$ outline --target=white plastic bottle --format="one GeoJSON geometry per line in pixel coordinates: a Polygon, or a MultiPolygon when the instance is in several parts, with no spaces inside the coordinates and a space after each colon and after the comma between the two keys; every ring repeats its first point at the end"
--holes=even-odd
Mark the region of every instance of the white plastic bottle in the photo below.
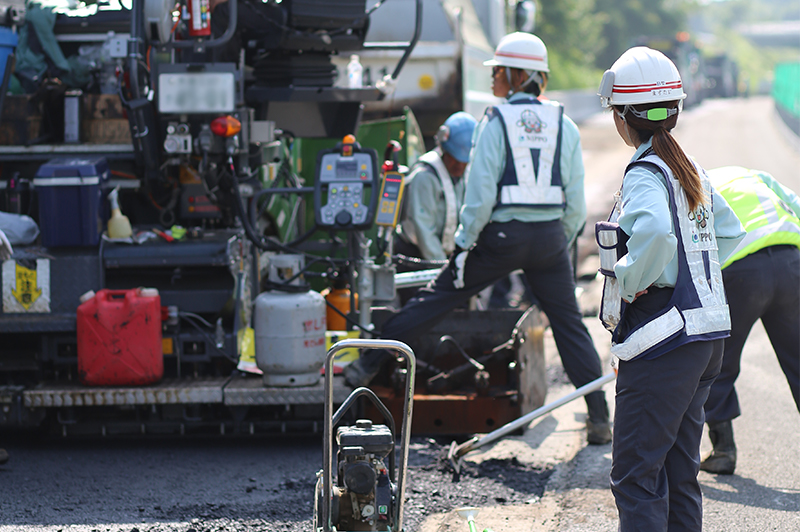
{"type": "Polygon", "coordinates": [[[348,88],[355,89],[363,87],[363,68],[360,62],[359,55],[353,54],[347,66],[348,82],[348,88]]]}

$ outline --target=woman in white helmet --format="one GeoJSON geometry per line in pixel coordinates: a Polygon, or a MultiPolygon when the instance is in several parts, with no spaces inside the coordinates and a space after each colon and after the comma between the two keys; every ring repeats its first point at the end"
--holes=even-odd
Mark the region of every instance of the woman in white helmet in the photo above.
{"type": "Polygon", "coordinates": [[[697,480],[704,403],[722,362],[723,338],[730,335],[730,319],[719,266],[743,238],[744,230],[725,200],[713,190],[703,169],[689,159],[672,135],[685,96],[677,68],[664,54],[645,47],[635,47],[624,53],[604,75],[599,92],[603,106],[612,108],[617,131],[626,144],[637,149],[625,174],[610,221],[597,223],[596,232],[601,251],[601,271],[606,277],[600,318],[612,333],[612,353],[618,360],[611,484],[619,512],[621,531],[700,531],[702,526],[702,496],[697,480]]]}
{"type": "MultiPolygon", "coordinates": [[[[549,320],[565,370],[576,388],[602,376],[602,366],[577,304],[568,248],[585,222],[584,173],[578,128],[564,113],[561,104],[541,101],[537,98],[545,88],[549,70],[545,44],[537,37],[528,33],[513,33],[500,40],[493,59],[484,63],[492,68],[494,95],[508,100],[490,109],[478,125],[467,171],[465,196],[450,262],[433,283],[424,288],[382,327],[382,338],[411,341],[469,298],[516,270],[523,270],[533,293],[549,320]]],[[[589,443],[604,444],[611,440],[609,417],[604,392],[595,392],[586,397],[588,409],[587,436],[589,443]]],[[[387,352],[366,352],[345,370],[345,378],[350,385],[364,385],[376,375],[387,352]]]]}

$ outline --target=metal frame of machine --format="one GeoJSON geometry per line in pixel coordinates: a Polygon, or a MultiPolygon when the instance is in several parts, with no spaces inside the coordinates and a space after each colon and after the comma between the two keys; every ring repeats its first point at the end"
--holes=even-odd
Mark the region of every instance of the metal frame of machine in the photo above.
{"type": "MultiPolygon", "coordinates": [[[[51,144],[27,146],[0,146],[0,160],[25,174],[57,154],[71,157],[102,156],[111,161],[123,208],[138,228],[158,230],[163,237],[137,245],[103,240],[94,248],[18,246],[10,263],[48,263],[50,308],[48,313],[0,312],[0,427],[48,427],[61,434],[187,434],[211,431],[224,434],[266,434],[319,431],[325,402],[344,403],[350,390],[339,379],[300,386],[274,386],[237,369],[246,348],[256,300],[270,289],[299,294],[298,279],[323,287],[334,276],[343,276],[352,289],[349,324],[367,337],[382,320],[373,307],[393,300],[395,286],[424,284],[431,272],[395,275],[391,257],[392,216],[373,234],[373,218],[354,220],[358,207],[330,220],[305,211],[305,205],[333,203],[337,179],[362,179],[371,165],[371,196],[376,199],[384,179],[377,155],[353,168],[349,161],[363,151],[353,137],[318,155],[318,165],[330,165],[334,176],[303,184],[291,168],[290,144],[299,137],[341,138],[358,128],[362,102],[382,99],[391,88],[420,35],[422,0],[416,0],[414,37],[403,43],[361,43],[370,14],[365,11],[340,28],[329,3],[310,0],[256,3],[272,18],[262,21],[271,31],[262,34],[236,24],[252,14],[253,4],[245,0],[227,0],[227,25],[175,40],[180,21],[190,24],[197,13],[182,13],[176,23],[159,0],[133,0],[125,51],[113,57],[122,68],[119,96],[128,118],[131,144],[51,144]],[[82,293],[103,288],[128,289],[142,286],[158,288],[161,300],[165,378],[150,386],[83,386],[76,371],[76,310],[82,293]],[[336,52],[365,49],[403,50],[394,71],[373,87],[352,90],[313,82],[319,59],[336,52]],[[306,257],[289,277],[267,277],[270,261],[291,254],[306,257]],[[292,82],[263,83],[259,80],[297,62],[303,69],[289,71],[292,82]],[[185,237],[177,243],[161,230],[179,222],[190,226],[185,237]]],[[[423,356],[427,380],[418,400],[431,406],[412,430],[456,434],[486,431],[544,402],[542,316],[534,309],[526,313],[456,315],[412,348],[423,356]],[[435,412],[456,407],[466,415],[460,425],[435,412]]],[[[396,416],[403,404],[397,392],[407,380],[400,369],[374,389],[396,416]]],[[[322,355],[316,367],[305,368],[306,375],[322,368],[322,355]]]]}

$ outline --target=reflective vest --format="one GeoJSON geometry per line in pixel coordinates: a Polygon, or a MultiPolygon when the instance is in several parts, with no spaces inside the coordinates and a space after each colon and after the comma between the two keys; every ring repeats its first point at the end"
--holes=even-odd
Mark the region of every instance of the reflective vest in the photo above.
{"type": "Polygon", "coordinates": [[[721,267],[725,268],[733,262],[767,247],[777,245],[793,245],[800,248],[800,219],[794,212],[761,178],[759,172],[737,167],[726,167],[709,171],[709,177],[716,190],[728,203],[748,233],[735,250],[721,267]]]}
{"type": "Polygon", "coordinates": [[[487,109],[487,118],[499,117],[505,133],[506,153],[505,169],[499,183],[495,209],[512,206],[533,207],[544,207],[565,206],[565,202],[560,165],[562,136],[563,106],[556,102],[544,102],[532,97],[528,99],[520,99],[487,109]]]}
{"type": "MultiPolygon", "coordinates": [[[[621,234],[616,223],[620,213],[619,199],[608,222],[600,222],[596,228],[598,243],[601,247],[601,271],[605,276],[601,315],[604,325],[613,332],[611,353],[625,361],[636,358],[653,359],[687,343],[725,338],[730,335],[730,315],[724,290],[714,226],[713,203],[710,208],[701,204],[694,212],[690,211],[685,193],[671,171],[661,159],[648,150],[643,157],[629,165],[625,172],[638,165],[647,165],[660,172],[666,179],[673,228],[677,239],[678,273],[675,287],[668,305],[658,313],[632,329],[623,340],[619,338],[619,324],[627,306],[621,298],[618,283],[613,274],[613,267],[618,258],[626,253],[624,238],[614,237],[613,233],[621,234]]],[[[697,167],[707,197],[712,198],[710,182],[702,168],[697,167]]]]}
{"type": "MultiPolygon", "coordinates": [[[[425,166],[438,178],[442,188],[445,202],[445,223],[441,237],[442,249],[447,256],[455,250],[454,236],[458,225],[458,205],[453,181],[442,159],[442,151],[438,147],[418,157],[417,163],[425,166]]],[[[413,245],[418,245],[418,239],[412,224],[402,224],[402,233],[413,245]]],[[[409,185],[413,180],[413,176],[405,184],[409,185]]]]}

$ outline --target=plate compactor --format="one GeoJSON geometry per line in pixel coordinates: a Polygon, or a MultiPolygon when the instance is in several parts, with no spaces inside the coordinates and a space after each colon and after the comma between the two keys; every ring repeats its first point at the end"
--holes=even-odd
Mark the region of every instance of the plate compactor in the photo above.
{"type": "Polygon", "coordinates": [[[392,340],[352,339],[335,343],[327,353],[324,378],[325,410],[323,452],[324,456],[323,469],[318,473],[315,493],[314,532],[402,531],[402,520],[414,392],[415,358],[412,350],[404,343],[392,340]],[[399,455],[396,448],[397,433],[392,415],[374,392],[364,387],[355,389],[335,413],[333,413],[333,361],[337,352],[350,348],[383,349],[395,352],[407,365],[399,455]],[[353,426],[340,426],[336,432],[336,483],[332,481],[333,463],[333,429],[361,396],[368,398],[383,416],[385,424],[375,424],[369,419],[358,419],[353,426]]]}

